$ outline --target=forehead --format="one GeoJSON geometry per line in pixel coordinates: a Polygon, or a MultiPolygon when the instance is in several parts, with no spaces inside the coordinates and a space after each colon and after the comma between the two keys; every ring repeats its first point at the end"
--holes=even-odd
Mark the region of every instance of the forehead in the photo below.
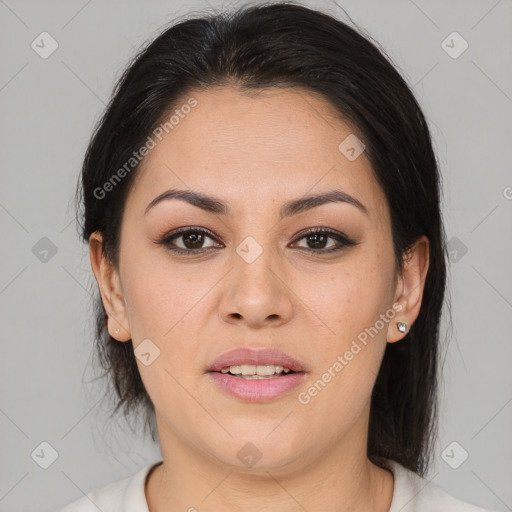
{"type": "Polygon", "coordinates": [[[240,213],[246,207],[268,203],[277,206],[292,198],[321,193],[336,188],[359,199],[377,222],[387,211],[384,194],[376,182],[370,163],[364,152],[354,160],[349,160],[340,149],[340,143],[355,135],[353,129],[339,117],[330,103],[321,97],[308,91],[295,89],[266,89],[246,92],[232,87],[217,87],[206,90],[193,90],[176,102],[166,120],[173,116],[173,121],[157,138],[150,133],[155,144],[141,164],[127,200],[139,209],[144,208],[155,197],[170,188],[189,189],[222,198],[240,213]],[[193,108],[181,108],[192,98],[196,103],[193,108]]]}

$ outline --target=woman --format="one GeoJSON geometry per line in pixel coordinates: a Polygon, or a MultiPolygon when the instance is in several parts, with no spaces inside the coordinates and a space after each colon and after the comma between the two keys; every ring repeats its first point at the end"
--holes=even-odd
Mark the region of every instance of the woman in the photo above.
{"type": "Polygon", "coordinates": [[[445,238],[440,209],[439,173],[426,121],[410,89],[383,54],[373,44],[344,23],[313,9],[285,3],[247,7],[234,13],[180,22],[166,30],[139,54],[121,78],[86,152],[80,190],[83,209],[82,236],[89,244],[92,267],[101,293],[97,319],[97,348],[126,414],[141,406],[149,426],[157,430],[163,458],[132,476],[94,491],[62,510],[68,512],[93,510],[135,512],[246,510],[250,511],[482,511],[451,496],[425,479],[435,437],[439,326],[445,290],[445,238]]]}

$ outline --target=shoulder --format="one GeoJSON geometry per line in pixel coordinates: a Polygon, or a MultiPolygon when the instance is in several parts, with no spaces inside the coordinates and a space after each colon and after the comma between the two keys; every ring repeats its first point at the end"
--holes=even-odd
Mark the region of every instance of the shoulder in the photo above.
{"type": "Polygon", "coordinates": [[[142,468],[135,474],[108,484],[90,491],[82,497],[55,512],[96,512],[100,511],[119,512],[148,512],[147,503],[144,491],[145,480],[151,469],[160,463],[153,463],[142,468]]]}
{"type": "Polygon", "coordinates": [[[389,469],[393,472],[395,481],[395,487],[391,507],[389,512],[462,512],[492,512],[454,497],[427,479],[423,478],[394,461],[388,460],[387,462],[389,469]]]}

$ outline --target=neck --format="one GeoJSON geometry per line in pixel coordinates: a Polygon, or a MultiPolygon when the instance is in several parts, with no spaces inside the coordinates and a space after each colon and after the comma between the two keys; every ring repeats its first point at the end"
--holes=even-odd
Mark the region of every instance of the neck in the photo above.
{"type": "Polygon", "coordinates": [[[377,512],[389,512],[393,493],[393,476],[390,472],[374,465],[366,458],[366,436],[359,435],[342,438],[328,453],[316,454],[309,462],[297,461],[286,468],[272,468],[257,464],[251,469],[229,466],[181,443],[176,437],[169,436],[161,440],[164,463],[153,470],[146,482],[146,497],[150,512],[200,511],[207,512],[238,509],[247,512],[295,512],[299,510],[317,510],[343,512],[360,512],[370,510],[377,512]]]}

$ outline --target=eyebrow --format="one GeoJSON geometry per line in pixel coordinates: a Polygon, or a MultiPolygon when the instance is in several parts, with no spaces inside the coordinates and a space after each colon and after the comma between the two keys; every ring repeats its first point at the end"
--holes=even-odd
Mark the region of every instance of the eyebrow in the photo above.
{"type": "MultiPolygon", "coordinates": [[[[284,203],[280,211],[280,219],[298,214],[327,203],[332,203],[339,202],[351,204],[359,209],[368,216],[369,214],[367,208],[357,199],[350,195],[340,190],[333,190],[323,193],[304,197],[284,203]]],[[[161,201],[175,199],[183,201],[200,208],[208,212],[220,215],[231,216],[232,212],[229,206],[221,200],[215,197],[188,190],[184,190],[170,189],[155,197],[148,205],[145,210],[144,215],[161,201]]]]}

